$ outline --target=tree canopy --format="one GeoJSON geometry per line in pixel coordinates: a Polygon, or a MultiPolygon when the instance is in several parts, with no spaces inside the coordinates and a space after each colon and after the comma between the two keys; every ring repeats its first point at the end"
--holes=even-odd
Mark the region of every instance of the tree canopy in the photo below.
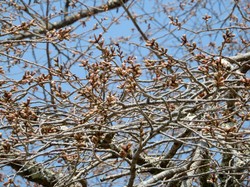
{"type": "Polygon", "coordinates": [[[249,186],[250,150],[250,119],[249,96],[250,80],[248,71],[250,67],[250,2],[246,0],[174,0],[64,0],[11,0],[0,2],[0,135],[0,186],[33,186],[56,187],[118,186],[137,187],[153,186],[180,187],[190,186],[213,187],[232,187],[249,186]]]}

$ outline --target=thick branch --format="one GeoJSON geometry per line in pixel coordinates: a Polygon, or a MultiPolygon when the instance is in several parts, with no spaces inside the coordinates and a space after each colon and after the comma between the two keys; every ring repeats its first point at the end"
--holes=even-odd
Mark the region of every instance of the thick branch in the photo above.
{"type": "Polygon", "coordinates": [[[110,3],[105,4],[95,7],[91,7],[85,10],[82,10],[70,16],[64,17],[66,18],[60,21],[49,25],[47,29],[41,28],[43,29],[35,29],[31,32],[27,32],[20,34],[14,36],[11,40],[22,40],[22,39],[34,37],[37,34],[44,34],[48,31],[55,29],[59,29],[64,27],[67,26],[71,25],[77,21],[83,18],[87,17],[100,13],[114,9],[120,7],[122,4],[127,2],[130,0],[123,0],[123,3],[122,2],[110,3]]]}
{"type": "Polygon", "coordinates": [[[10,161],[7,165],[17,171],[17,175],[18,175],[30,181],[43,186],[45,187],[62,186],[75,186],[75,184],[78,184],[78,187],[87,187],[87,184],[86,179],[76,180],[79,182],[74,182],[66,184],[60,184],[62,183],[61,178],[62,180],[62,176],[59,175],[61,174],[56,173],[51,169],[46,168],[42,165],[35,162],[36,161],[30,161],[16,160],[14,161],[10,161]]]}
{"type": "Polygon", "coordinates": [[[159,181],[165,178],[168,179],[172,177],[177,173],[182,173],[180,172],[186,171],[188,166],[186,165],[181,167],[170,169],[169,169],[158,174],[153,176],[149,179],[140,183],[138,186],[139,187],[144,187],[159,181]]]}
{"type": "MultiPolygon", "coordinates": [[[[161,161],[160,165],[162,168],[166,168],[171,159],[175,156],[176,153],[183,144],[183,143],[179,141],[175,141],[175,142],[172,146],[168,153],[164,158],[162,162],[161,161]]],[[[177,140],[183,138],[184,138],[190,135],[191,133],[192,132],[188,129],[178,137],[177,136],[177,140]]]]}
{"type": "MultiPolygon", "coordinates": [[[[157,174],[161,172],[162,170],[161,168],[157,168],[151,163],[147,161],[142,157],[139,154],[138,157],[136,159],[136,164],[142,166],[142,164],[144,168],[148,168],[147,172],[151,173],[152,174],[157,174]]],[[[109,148],[113,150],[118,153],[119,153],[121,148],[119,148],[115,145],[113,144],[111,144],[107,147],[104,148],[109,148]]],[[[131,154],[130,152],[127,156],[128,159],[132,160],[133,158],[132,152],[131,154]]],[[[113,158],[117,158],[118,156],[119,155],[113,154],[113,158]]]]}
{"type": "MultiPolygon", "coordinates": [[[[189,170],[191,170],[187,172],[188,179],[183,181],[181,187],[190,186],[192,186],[193,182],[193,180],[192,176],[195,176],[195,174],[199,174],[206,173],[209,171],[209,167],[207,166],[209,163],[208,158],[209,160],[209,154],[207,150],[201,147],[207,147],[206,141],[202,140],[199,145],[201,146],[197,146],[196,151],[195,149],[194,155],[192,161],[193,162],[190,167],[189,170]]],[[[201,175],[200,179],[201,185],[203,187],[213,186],[214,185],[207,181],[209,176],[208,174],[204,175],[201,175]]]]}
{"type": "Polygon", "coordinates": [[[233,63],[236,61],[236,62],[240,63],[241,66],[239,70],[240,70],[240,72],[244,74],[247,73],[247,72],[250,68],[250,52],[243,54],[241,54],[234,56],[226,58],[228,60],[233,63]]]}
{"type": "Polygon", "coordinates": [[[13,162],[9,163],[11,164],[7,164],[17,171],[17,174],[30,181],[44,186],[45,187],[51,187],[55,185],[56,184],[59,177],[57,174],[48,169],[46,169],[39,165],[34,163],[27,163],[24,161],[17,161],[13,162]]]}
{"type": "Polygon", "coordinates": [[[229,59],[239,62],[247,61],[250,60],[250,52],[242,54],[240,54],[235,56],[229,57],[229,59]]]}

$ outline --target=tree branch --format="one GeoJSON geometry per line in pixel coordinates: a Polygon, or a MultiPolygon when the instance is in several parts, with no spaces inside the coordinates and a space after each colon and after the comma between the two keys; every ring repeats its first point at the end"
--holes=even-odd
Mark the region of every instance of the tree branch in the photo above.
{"type": "MultiPolygon", "coordinates": [[[[175,141],[174,143],[168,152],[168,154],[164,157],[162,163],[161,161],[160,165],[162,168],[166,168],[170,161],[170,159],[172,159],[175,155],[176,153],[183,144],[183,143],[179,141],[175,141]]],[[[186,137],[190,135],[191,133],[191,132],[188,128],[186,131],[177,137],[177,139],[185,138],[186,137]]]]}
{"type": "Polygon", "coordinates": [[[114,9],[119,7],[123,5],[123,3],[125,3],[129,1],[130,0],[123,0],[123,2],[121,1],[113,3],[109,3],[105,4],[95,7],[91,7],[85,10],[82,10],[70,16],[64,17],[66,18],[62,20],[49,25],[47,29],[44,28],[40,29],[34,29],[34,30],[30,32],[26,32],[19,34],[15,35],[12,39],[11,37],[10,40],[21,40],[27,38],[31,38],[35,36],[37,34],[44,34],[48,31],[55,29],[59,29],[64,27],[67,26],[71,25],[77,21],[83,18],[87,17],[100,13],[114,9]]]}
{"type": "MultiPolygon", "coordinates": [[[[209,153],[207,149],[201,148],[203,147],[207,147],[207,143],[203,140],[200,140],[202,141],[198,144],[201,146],[197,146],[196,151],[195,149],[194,155],[192,161],[193,162],[190,167],[189,170],[191,170],[187,172],[188,179],[183,181],[181,187],[189,186],[193,186],[193,180],[192,176],[193,176],[196,174],[200,174],[205,173],[209,171],[209,166],[206,166],[210,163],[207,163],[209,158],[209,153]],[[204,165],[205,162],[205,167],[204,165]]],[[[204,175],[201,175],[200,180],[201,184],[199,184],[203,187],[210,186],[213,185],[207,180],[209,176],[208,174],[204,175]]]]}
{"type": "Polygon", "coordinates": [[[250,52],[242,54],[240,54],[235,56],[229,57],[225,57],[225,59],[226,59],[233,63],[235,62],[239,62],[238,63],[240,62],[240,72],[244,74],[247,73],[247,72],[250,68],[250,52]]]}
{"type": "Polygon", "coordinates": [[[175,168],[166,170],[166,171],[161,172],[158,174],[153,176],[149,179],[140,183],[138,186],[139,187],[144,187],[156,182],[157,182],[165,178],[169,179],[170,178],[176,174],[177,173],[179,173],[187,170],[188,166],[189,165],[185,165],[185,166],[175,168]]]}
{"type": "Polygon", "coordinates": [[[39,164],[34,161],[32,161],[18,160],[12,159],[16,161],[10,161],[10,162],[6,164],[11,167],[13,169],[17,171],[17,175],[21,176],[29,181],[36,183],[45,187],[62,186],[68,186],[72,187],[73,186],[77,183],[79,187],[87,187],[87,183],[86,179],[76,180],[79,182],[73,182],[69,184],[61,184],[61,178],[64,177],[50,169],[46,168],[40,164],[39,164]]]}
{"type": "Polygon", "coordinates": [[[57,174],[48,169],[45,169],[44,167],[33,162],[34,163],[28,163],[24,161],[14,161],[7,164],[10,166],[15,170],[17,171],[17,174],[30,181],[42,185],[46,187],[51,187],[55,185],[56,184],[59,177],[57,174]]]}

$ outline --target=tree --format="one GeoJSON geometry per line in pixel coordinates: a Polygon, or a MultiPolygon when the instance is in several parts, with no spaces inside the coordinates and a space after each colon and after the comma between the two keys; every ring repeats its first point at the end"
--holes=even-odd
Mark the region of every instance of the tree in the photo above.
{"type": "Polygon", "coordinates": [[[1,65],[0,72],[0,104],[1,130],[0,165],[2,169],[0,180],[3,186],[22,186],[26,185],[51,187],[74,186],[165,186],[169,187],[174,186],[221,186],[225,187],[249,186],[249,164],[250,160],[249,125],[250,114],[249,107],[249,94],[250,80],[247,73],[250,68],[249,36],[250,4],[247,0],[221,1],[204,0],[148,1],[123,0],[110,1],[68,0],[64,1],[48,0],[11,0],[0,2],[1,21],[0,44],[1,65]]]}

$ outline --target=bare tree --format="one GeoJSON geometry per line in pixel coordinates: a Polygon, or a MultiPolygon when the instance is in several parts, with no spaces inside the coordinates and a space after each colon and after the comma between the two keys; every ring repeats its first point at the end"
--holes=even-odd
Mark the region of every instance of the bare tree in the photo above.
{"type": "Polygon", "coordinates": [[[174,1],[162,0],[67,0],[63,1],[51,0],[10,0],[0,2],[0,19],[1,23],[0,38],[0,117],[1,121],[0,128],[0,165],[1,169],[0,182],[2,186],[42,186],[46,187],[125,186],[166,186],[189,187],[193,186],[212,187],[229,187],[250,186],[249,170],[250,166],[250,122],[249,97],[250,79],[248,73],[250,66],[250,25],[250,4],[248,0],[222,0],[218,1],[208,0],[178,0],[174,1]]]}

